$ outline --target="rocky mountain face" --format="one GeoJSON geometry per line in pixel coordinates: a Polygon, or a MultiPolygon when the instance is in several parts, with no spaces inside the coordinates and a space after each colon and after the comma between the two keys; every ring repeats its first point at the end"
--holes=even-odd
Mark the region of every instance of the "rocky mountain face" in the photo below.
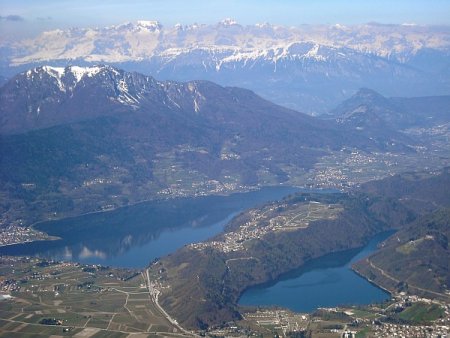
{"type": "MultiPolygon", "coordinates": [[[[193,115],[202,113],[207,100],[203,94],[203,89],[208,97],[219,87],[211,83],[201,82],[180,83],[172,82],[159,82],[151,77],[136,73],[125,72],[109,66],[80,67],[72,66],[64,68],[58,67],[43,66],[28,71],[17,76],[2,88],[1,92],[2,108],[2,120],[1,129],[2,133],[20,133],[27,130],[38,129],[55,125],[91,119],[100,116],[111,116],[123,111],[135,111],[144,108],[153,112],[163,112],[170,111],[174,114],[193,115]]],[[[232,98],[228,96],[225,101],[232,98]]],[[[225,89],[220,94],[224,95],[225,89]]]]}
{"type": "Polygon", "coordinates": [[[372,24],[353,26],[332,25],[286,27],[267,24],[244,26],[228,19],[214,25],[195,25],[166,27],[155,21],[141,21],[103,28],[78,28],[46,32],[33,39],[12,43],[4,43],[3,50],[5,57],[1,72],[9,75],[36,65],[51,64],[55,66],[65,66],[74,63],[88,65],[103,63],[113,64],[128,70],[138,71],[162,79],[185,81],[195,79],[207,79],[221,84],[249,88],[271,101],[309,113],[324,113],[361,87],[373,88],[389,96],[409,96],[446,94],[450,87],[448,74],[450,55],[450,30],[446,27],[431,27],[407,25],[386,25],[372,24]]]}
{"type": "MultiPolygon", "coordinates": [[[[184,83],[169,81],[158,81],[151,77],[136,73],[126,72],[110,66],[100,66],[86,67],[70,66],[65,68],[44,66],[22,73],[10,80],[0,91],[2,121],[0,129],[3,134],[17,134],[29,130],[39,129],[51,126],[90,119],[100,116],[111,116],[126,111],[144,110],[148,113],[156,113],[183,118],[191,118],[223,124],[222,128],[233,122],[239,129],[238,117],[254,119],[252,126],[257,129],[266,118],[292,119],[308,125],[319,125],[315,119],[272,104],[258,97],[250,91],[236,88],[224,88],[210,82],[202,81],[195,81],[184,83]]],[[[244,124],[249,121],[240,121],[244,124]]]]}

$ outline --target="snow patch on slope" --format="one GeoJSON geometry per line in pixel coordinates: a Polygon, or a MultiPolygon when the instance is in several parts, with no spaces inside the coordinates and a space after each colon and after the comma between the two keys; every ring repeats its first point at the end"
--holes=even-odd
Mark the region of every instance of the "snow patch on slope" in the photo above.
{"type": "Polygon", "coordinates": [[[103,68],[98,66],[91,67],[87,67],[71,66],[69,69],[76,79],[77,84],[84,76],[91,77],[92,77],[99,73],[103,68]]]}
{"type": "Polygon", "coordinates": [[[151,30],[160,30],[162,27],[161,23],[157,21],[142,20],[138,20],[140,21],[137,21],[137,26],[140,26],[138,27],[143,28],[151,30]]]}
{"type": "Polygon", "coordinates": [[[60,79],[64,74],[65,73],[65,69],[63,67],[59,67],[43,66],[43,70],[53,77],[58,78],[60,79]]]}
{"type": "MultiPolygon", "coordinates": [[[[66,76],[70,73],[75,77],[77,83],[85,76],[92,77],[99,73],[103,68],[99,66],[87,67],[72,66],[65,68],[61,67],[43,66],[42,68],[46,73],[55,78],[59,80],[66,76]]],[[[31,74],[31,71],[27,71],[27,75],[31,74]]]]}
{"type": "Polygon", "coordinates": [[[64,68],[64,67],[43,66],[40,72],[39,68],[27,71],[26,74],[27,79],[32,79],[35,74],[41,77],[43,73],[48,75],[56,80],[58,88],[65,93],[66,89],[73,90],[78,83],[85,77],[93,77],[106,67],[98,66],[86,67],[72,66],[64,68]],[[66,80],[66,78],[70,73],[76,81],[70,81],[66,80]]]}
{"type": "Polygon", "coordinates": [[[57,82],[58,86],[61,91],[65,91],[65,89],[64,85],[62,81],[62,75],[63,77],[65,71],[63,67],[59,67],[43,66],[43,70],[49,75],[57,80],[57,82]]]}
{"type": "Polygon", "coordinates": [[[229,18],[225,18],[225,19],[219,22],[219,25],[225,26],[229,26],[238,25],[237,21],[233,20],[235,19],[229,18]]]}
{"type": "Polygon", "coordinates": [[[238,51],[222,59],[221,62],[223,64],[227,63],[242,62],[244,66],[249,62],[254,62],[258,60],[263,60],[275,63],[285,59],[294,60],[292,59],[302,60],[309,59],[322,62],[327,60],[326,56],[320,54],[319,50],[321,46],[317,44],[310,46],[306,43],[306,49],[301,52],[295,50],[296,47],[304,45],[303,43],[293,43],[286,46],[277,46],[270,49],[254,50],[238,51]]]}

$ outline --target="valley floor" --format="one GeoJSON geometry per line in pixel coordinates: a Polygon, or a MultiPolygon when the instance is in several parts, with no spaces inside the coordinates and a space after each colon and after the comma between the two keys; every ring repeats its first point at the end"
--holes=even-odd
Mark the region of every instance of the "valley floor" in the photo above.
{"type": "Polygon", "coordinates": [[[88,266],[75,263],[49,262],[31,258],[12,258],[2,257],[0,272],[1,304],[0,337],[47,337],[51,336],[104,337],[136,337],[159,336],[171,337],[192,336],[189,332],[185,332],[172,320],[168,320],[165,313],[157,303],[157,298],[145,273],[133,270],[114,269],[100,266],[88,266]]]}

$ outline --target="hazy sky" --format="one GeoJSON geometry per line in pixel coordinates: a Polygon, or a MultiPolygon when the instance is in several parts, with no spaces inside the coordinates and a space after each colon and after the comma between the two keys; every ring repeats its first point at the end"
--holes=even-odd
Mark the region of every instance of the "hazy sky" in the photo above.
{"type": "Polygon", "coordinates": [[[0,33],[20,35],[59,27],[64,28],[72,26],[102,26],[143,19],[160,21],[163,25],[200,23],[215,23],[229,16],[242,24],[251,24],[265,22],[277,24],[294,25],[316,23],[333,24],[337,23],[354,24],[372,22],[393,23],[442,24],[450,25],[450,0],[146,0],[31,0],[0,0],[0,33]]]}

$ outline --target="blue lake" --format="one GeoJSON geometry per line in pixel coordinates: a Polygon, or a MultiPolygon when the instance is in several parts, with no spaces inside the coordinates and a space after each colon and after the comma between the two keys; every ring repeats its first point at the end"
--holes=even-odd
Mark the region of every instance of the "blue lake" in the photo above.
{"type": "Polygon", "coordinates": [[[344,304],[368,304],[376,302],[381,302],[389,298],[389,294],[356,274],[350,268],[353,263],[369,255],[376,250],[378,244],[394,232],[387,232],[375,236],[363,249],[353,250],[331,254],[309,262],[299,269],[283,276],[275,282],[251,288],[244,292],[240,300],[241,305],[265,306],[269,305],[285,307],[298,312],[310,312],[320,307],[333,307],[344,304]]]}
{"type": "MultiPolygon", "coordinates": [[[[121,267],[140,268],[147,266],[152,260],[171,253],[188,244],[203,241],[220,233],[229,220],[242,210],[276,200],[300,190],[290,187],[273,187],[245,193],[238,193],[227,196],[209,196],[194,198],[182,198],[145,202],[111,211],[91,214],[61,220],[38,223],[35,228],[61,238],[60,240],[44,241],[0,247],[0,255],[26,255],[58,260],[68,260],[88,264],[98,264],[121,267]]],[[[274,283],[252,288],[246,291],[239,300],[242,305],[273,305],[285,307],[302,312],[308,312],[320,307],[331,307],[341,304],[365,304],[382,301],[390,297],[387,293],[371,284],[350,270],[351,264],[373,252],[379,242],[387,238],[389,234],[385,233],[377,236],[363,249],[346,251],[329,255],[309,262],[300,269],[285,275],[274,283]]]]}
{"type": "Polygon", "coordinates": [[[209,196],[193,198],[180,198],[146,202],[106,212],[96,213],[55,221],[50,221],[37,224],[35,228],[62,239],[53,241],[41,241],[4,247],[0,247],[0,255],[27,255],[58,260],[69,260],[87,264],[98,264],[121,267],[132,267],[141,268],[146,266],[154,259],[173,252],[187,244],[203,241],[221,232],[228,221],[240,211],[271,201],[275,201],[300,189],[289,187],[268,187],[260,190],[244,193],[237,193],[226,196],[209,196]]]}

